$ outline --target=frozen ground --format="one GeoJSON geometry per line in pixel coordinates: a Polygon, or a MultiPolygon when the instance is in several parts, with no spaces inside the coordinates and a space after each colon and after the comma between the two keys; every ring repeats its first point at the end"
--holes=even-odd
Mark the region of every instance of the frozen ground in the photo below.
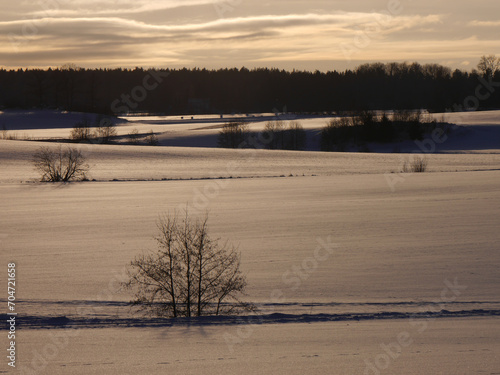
{"type": "MultiPolygon", "coordinates": [[[[235,150],[109,145],[79,145],[91,163],[94,182],[63,184],[34,184],[35,175],[29,158],[42,143],[0,140],[1,263],[17,262],[19,310],[18,365],[43,374],[167,374],[305,374],[499,374],[500,264],[500,154],[492,136],[500,122],[498,112],[464,114],[456,118],[473,131],[483,126],[486,133],[471,139],[480,146],[463,145],[457,153],[428,154],[430,174],[397,174],[408,155],[235,150]],[[125,305],[130,296],[119,288],[126,266],[136,254],[154,248],[155,221],[160,213],[186,207],[194,214],[210,211],[211,232],[238,245],[242,255],[242,268],[248,279],[248,299],[258,304],[260,314],[237,321],[228,318],[170,322],[144,321],[125,305]],[[331,243],[331,253],[314,258],[319,241],[331,243]],[[381,345],[397,344],[402,350],[388,353],[381,345]]],[[[61,126],[50,128],[13,115],[9,122],[44,137],[70,131],[55,113],[45,115],[61,126]]],[[[0,372],[10,371],[5,361],[0,366],[0,372]]],[[[197,126],[201,124],[155,125],[160,126],[197,126]]]]}
{"type": "MultiPolygon", "coordinates": [[[[213,148],[217,147],[217,135],[223,125],[231,121],[246,121],[250,131],[258,132],[263,130],[267,122],[277,119],[287,122],[298,121],[307,132],[307,151],[319,151],[319,132],[332,118],[324,116],[311,117],[288,114],[275,115],[271,114],[257,114],[255,115],[226,115],[222,118],[218,116],[134,116],[122,117],[114,120],[117,125],[118,142],[128,142],[130,132],[137,131],[141,136],[153,131],[157,136],[161,145],[175,147],[194,147],[213,148]]],[[[499,153],[500,135],[500,115],[498,111],[487,111],[485,112],[474,112],[433,114],[434,119],[459,125],[459,129],[446,137],[446,141],[432,144],[426,143],[422,146],[410,141],[387,145],[369,144],[368,149],[374,152],[438,152],[469,153],[474,152],[499,153]]],[[[93,123],[96,117],[79,113],[63,113],[51,111],[0,111],[0,127],[7,129],[10,136],[39,140],[55,138],[63,138],[68,139],[72,128],[85,117],[93,123]]]]}
{"type": "Polygon", "coordinates": [[[484,374],[498,374],[499,367],[498,354],[500,350],[500,327],[498,319],[481,318],[477,319],[458,319],[429,321],[427,327],[412,324],[406,320],[391,321],[353,322],[278,325],[214,327],[179,327],[155,329],[114,328],[108,329],[56,330],[23,330],[23,350],[26,354],[21,361],[20,368],[41,368],[39,373],[84,375],[91,374],[203,374],[211,375],[230,374],[266,374],[289,375],[316,374],[379,374],[406,374],[411,375],[434,374],[457,375],[484,374]],[[53,358],[44,362],[40,357],[46,348],[58,342],[53,358]],[[237,334],[239,328],[244,334],[240,344],[226,343],[227,337],[237,334]],[[403,346],[398,346],[398,336],[407,338],[403,346]]]}

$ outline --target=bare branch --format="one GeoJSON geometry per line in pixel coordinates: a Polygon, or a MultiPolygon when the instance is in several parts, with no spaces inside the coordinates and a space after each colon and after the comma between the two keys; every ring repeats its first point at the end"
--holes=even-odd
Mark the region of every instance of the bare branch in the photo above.
{"type": "Polygon", "coordinates": [[[157,223],[159,233],[156,238],[159,248],[157,253],[137,257],[131,264],[132,269],[129,273],[130,279],[124,285],[129,288],[136,288],[136,295],[132,303],[150,314],[169,317],[210,315],[224,313],[236,313],[248,307],[238,297],[243,294],[247,282],[240,271],[240,257],[234,248],[220,245],[218,240],[211,239],[208,232],[208,215],[201,220],[192,220],[187,213],[181,221],[176,215],[170,216],[165,215],[160,217],[157,223]]]}

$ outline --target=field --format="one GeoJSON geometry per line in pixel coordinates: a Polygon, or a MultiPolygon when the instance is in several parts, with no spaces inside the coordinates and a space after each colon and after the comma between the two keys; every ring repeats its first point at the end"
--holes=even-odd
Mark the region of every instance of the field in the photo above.
{"type": "MultiPolygon", "coordinates": [[[[117,133],[124,136],[134,130],[157,133],[161,146],[77,144],[91,165],[90,181],[65,184],[39,183],[30,160],[40,145],[57,146],[49,138],[66,138],[81,114],[49,112],[3,112],[0,117],[14,140],[0,140],[1,265],[16,262],[17,334],[17,368],[13,372],[4,357],[0,373],[79,374],[199,374],[500,374],[500,297],[500,251],[500,111],[445,115],[448,121],[462,126],[445,141],[437,144],[428,138],[422,143],[436,152],[430,154],[413,142],[398,145],[399,154],[391,151],[395,145],[370,145],[372,153],[325,153],[317,151],[315,137],[328,119],[321,117],[298,119],[310,135],[307,151],[237,150],[215,148],[217,134],[223,121],[219,117],[189,118],[121,118],[117,133]],[[192,215],[209,214],[210,233],[238,246],[242,259],[241,267],[248,280],[247,299],[258,306],[258,314],[238,317],[162,320],[142,318],[126,304],[133,297],[121,287],[129,262],[138,254],[155,249],[156,221],[159,215],[187,208],[192,215]],[[405,160],[411,160],[415,150],[429,161],[427,173],[400,173],[405,160]]],[[[254,131],[262,130],[268,114],[249,125],[254,131]]],[[[5,269],[1,283],[8,283],[5,269]]],[[[7,306],[7,293],[0,301],[7,306]]],[[[6,336],[1,343],[9,349],[6,336]]]]}

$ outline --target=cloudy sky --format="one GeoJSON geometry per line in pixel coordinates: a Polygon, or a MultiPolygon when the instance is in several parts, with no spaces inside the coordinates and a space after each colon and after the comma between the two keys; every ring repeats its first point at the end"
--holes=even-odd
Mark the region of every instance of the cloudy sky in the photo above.
{"type": "Polygon", "coordinates": [[[434,62],[468,70],[474,68],[482,54],[500,54],[500,4],[498,0],[317,0],[302,1],[292,0],[24,0],[11,1],[0,0],[0,67],[8,68],[27,67],[56,67],[70,62],[82,67],[205,67],[209,68],[230,67],[274,67],[287,69],[328,70],[352,68],[367,61],[405,61],[434,62]]]}

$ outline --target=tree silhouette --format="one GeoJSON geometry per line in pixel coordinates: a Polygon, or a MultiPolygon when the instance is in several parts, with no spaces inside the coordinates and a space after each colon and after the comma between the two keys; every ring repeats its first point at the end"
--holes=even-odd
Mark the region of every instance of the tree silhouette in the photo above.
{"type": "Polygon", "coordinates": [[[187,211],[185,217],[181,219],[175,214],[161,216],[157,222],[158,232],[156,239],[158,246],[157,252],[140,255],[131,262],[130,278],[125,287],[135,290],[135,297],[132,304],[149,314],[164,317],[186,317],[208,315],[233,314],[247,309],[251,309],[251,305],[242,302],[239,298],[246,286],[246,281],[240,270],[240,257],[235,248],[220,244],[218,239],[212,239],[208,232],[208,215],[201,220],[189,218],[187,211]]]}
{"type": "Polygon", "coordinates": [[[477,67],[479,71],[483,76],[488,77],[493,77],[500,69],[500,58],[498,58],[494,55],[491,55],[487,56],[482,56],[479,63],[477,67]]]}

